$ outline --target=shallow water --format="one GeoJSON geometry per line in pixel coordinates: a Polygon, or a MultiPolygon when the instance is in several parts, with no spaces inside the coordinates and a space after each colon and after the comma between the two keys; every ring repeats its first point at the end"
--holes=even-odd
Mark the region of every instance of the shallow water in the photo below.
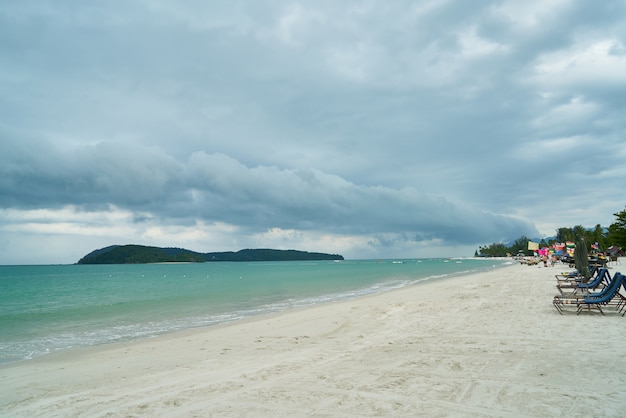
{"type": "Polygon", "coordinates": [[[115,265],[0,266],[0,363],[18,361],[61,350],[149,337],[184,329],[216,324],[256,315],[326,302],[348,299],[432,280],[494,268],[507,263],[501,260],[469,259],[458,260],[438,259],[384,260],[222,263],[115,265]]]}

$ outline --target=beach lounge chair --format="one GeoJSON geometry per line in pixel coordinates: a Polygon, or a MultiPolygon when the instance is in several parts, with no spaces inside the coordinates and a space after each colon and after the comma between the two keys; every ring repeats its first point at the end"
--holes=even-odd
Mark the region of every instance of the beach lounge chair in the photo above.
{"type": "Polygon", "coordinates": [[[618,288],[616,295],[616,299],[618,299],[618,300],[616,304],[616,309],[620,312],[621,312],[623,317],[626,313],[626,276],[623,276],[622,281],[622,287],[624,291],[624,295],[619,291],[622,289],[618,288]]]}
{"type": "Polygon", "coordinates": [[[624,314],[621,310],[620,306],[622,305],[625,298],[620,293],[620,289],[623,287],[626,280],[626,276],[619,274],[620,279],[616,281],[618,283],[613,283],[610,291],[605,292],[601,295],[596,296],[592,294],[590,296],[583,299],[585,305],[580,305],[577,312],[579,312],[586,306],[589,311],[592,306],[598,309],[602,314],[603,312],[600,306],[615,304],[618,311],[624,316],[624,314]]]}
{"type": "Polygon", "coordinates": [[[595,293],[582,292],[577,294],[565,295],[558,295],[554,297],[553,304],[558,311],[562,314],[565,306],[568,305],[576,306],[578,315],[583,309],[591,310],[591,308],[597,308],[603,315],[602,306],[607,305],[617,298],[619,301],[615,304],[619,311],[625,310],[623,306],[626,302],[626,298],[618,292],[624,284],[625,277],[617,271],[606,287],[599,292],[595,293]]]}
{"type": "Polygon", "coordinates": [[[589,287],[589,283],[585,284],[581,283],[576,283],[582,285],[579,289],[581,290],[580,294],[570,294],[563,296],[566,298],[579,298],[577,299],[588,297],[600,297],[604,296],[607,292],[611,290],[610,287],[613,286],[619,289],[619,284],[616,284],[619,279],[620,274],[622,273],[616,272],[612,278],[607,272],[605,275],[606,281],[603,285],[598,292],[589,292],[596,289],[589,287]]]}
{"type": "Polygon", "coordinates": [[[587,290],[591,289],[604,288],[610,282],[611,278],[607,268],[603,268],[596,270],[596,275],[588,282],[583,282],[576,280],[565,281],[556,279],[558,282],[556,286],[562,296],[564,294],[563,290],[569,291],[569,293],[576,293],[580,290],[587,289],[587,290]]]}
{"type": "MultiPolygon", "coordinates": [[[[564,282],[576,281],[581,282],[585,280],[583,276],[576,270],[570,272],[565,272],[555,275],[556,280],[560,282],[566,281],[564,282]]],[[[600,269],[594,267],[590,267],[591,276],[589,280],[591,280],[598,274],[600,269]]]]}

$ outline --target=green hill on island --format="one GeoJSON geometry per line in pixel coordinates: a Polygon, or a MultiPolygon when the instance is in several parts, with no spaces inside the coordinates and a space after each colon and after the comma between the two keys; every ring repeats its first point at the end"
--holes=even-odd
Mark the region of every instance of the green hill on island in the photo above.
{"type": "Polygon", "coordinates": [[[179,248],[165,248],[137,245],[114,245],[93,251],[79,260],[77,264],[135,264],[177,262],[209,262],[228,261],[232,262],[253,261],[293,261],[316,260],[344,260],[343,256],[336,254],[330,254],[292,250],[260,249],[245,249],[235,252],[219,252],[201,253],[179,248]]]}

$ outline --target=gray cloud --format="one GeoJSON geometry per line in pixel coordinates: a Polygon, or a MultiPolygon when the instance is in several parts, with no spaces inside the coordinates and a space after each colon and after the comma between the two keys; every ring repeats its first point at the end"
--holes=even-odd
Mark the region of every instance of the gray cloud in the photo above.
{"type": "Polygon", "coordinates": [[[38,160],[22,146],[6,150],[11,159],[26,161],[18,167],[3,169],[2,195],[13,197],[14,201],[6,201],[7,206],[30,208],[45,207],[61,207],[68,204],[87,207],[105,207],[110,204],[131,210],[148,211],[167,219],[198,217],[213,222],[226,222],[250,231],[260,231],[270,228],[309,230],[321,229],[338,234],[361,234],[374,232],[414,234],[422,239],[442,239],[452,242],[473,242],[480,237],[488,238],[495,233],[505,236],[535,232],[530,223],[489,213],[452,202],[440,196],[424,194],[413,188],[395,189],[387,187],[358,185],[336,176],[312,169],[282,169],[271,166],[248,167],[231,157],[221,154],[193,153],[187,162],[180,163],[159,149],[123,144],[104,143],[64,153],[51,147],[43,159],[38,160]]]}
{"type": "MultiPolygon", "coordinates": [[[[578,1],[484,2],[479,6],[460,1],[402,2],[355,2],[300,4],[283,0],[262,5],[252,1],[186,3],[137,1],[89,5],[73,1],[8,2],[0,13],[0,47],[5,58],[0,73],[0,208],[22,210],[74,207],[88,211],[114,207],[171,227],[201,222],[230,224],[236,244],[246,246],[246,238],[274,228],[299,231],[306,236],[362,237],[392,255],[408,242],[436,243],[447,251],[456,245],[474,245],[517,238],[520,234],[552,234],[558,226],[608,224],[624,204],[619,195],[625,172],[626,38],[625,6],[616,0],[594,5],[578,1]]],[[[7,217],[0,225],[20,225],[7,217]]],[[[304,240],[284,243],[295,247],[304,240]]]]}

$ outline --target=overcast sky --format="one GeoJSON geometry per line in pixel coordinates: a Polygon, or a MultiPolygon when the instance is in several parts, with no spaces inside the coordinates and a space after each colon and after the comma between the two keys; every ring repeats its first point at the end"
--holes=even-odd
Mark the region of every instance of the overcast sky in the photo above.
{"type": "Polygon", "coordinates": [[[549,0],[315,1],[198,0],[194,1],[128,0],[95,2],[55,0],[4,0],[0,7],[0,264],[73,263],[92,250],[116,243],[182,247],[203,252],[265,247],[339,253],[348,258],[471,256],[479,245],[554,235],[558,227],[609,225],[626,205],[626,2],[549,0]]]}

